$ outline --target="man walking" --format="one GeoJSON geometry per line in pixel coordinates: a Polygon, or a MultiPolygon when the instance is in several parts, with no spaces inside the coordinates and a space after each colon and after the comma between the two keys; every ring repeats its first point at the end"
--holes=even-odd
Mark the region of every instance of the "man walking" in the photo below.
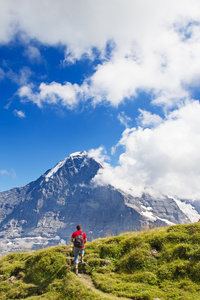
{"type": "Polygon", "coordinates": [[[87,238],[86,233],[82,231],[82,226],[80,225],[76,225],[77,231],[73,232],[72,236],[71,237],[71,241],[74,245],[74,257],[75,271],[76,275],[78,275],[78,271],[79,255],[81,255],[81,263],[83,263],[83,259],[85,247],[85,243],[87,242],[87,238]]]}

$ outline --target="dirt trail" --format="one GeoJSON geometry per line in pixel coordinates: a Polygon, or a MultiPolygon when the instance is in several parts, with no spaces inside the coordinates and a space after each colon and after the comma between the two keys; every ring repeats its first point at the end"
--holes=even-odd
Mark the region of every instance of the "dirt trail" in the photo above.
{"type": "Polygon", "coordinates": [[[130,298],[119,297],[112,295],[108,293],[105,293],[100,290],[99,290],[96,288],[95,287],[90,277],[91,276],[89,276],[85,274],[78,274],[78,277],[84,284],[90,288],[96,293],[100,296],[103,298],[101,299],[111,299],[115,300],[119,299],[124,300],[130,300],[130,298]]]}

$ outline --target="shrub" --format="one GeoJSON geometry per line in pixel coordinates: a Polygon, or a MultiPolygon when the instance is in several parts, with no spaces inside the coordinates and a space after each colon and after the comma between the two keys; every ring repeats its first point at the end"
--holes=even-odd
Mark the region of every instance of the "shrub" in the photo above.
{"type": "Polygon", "coordinates": [[[161,251],[163,247],[164,242],[163,241],[163,237],[159,234],[160,235],[155,235],[149,240],[149,244],[150,244],[152,248],[156,249],[157,251],[161,251]]]}
{"type": "MultiPolygon", "coordinates": [[[[191,250],[189,254],[190,257],[189,257],[191,261],[199,261],[200,259],[200,248],[199,245],[197,249],[194,249],[194,246],[192,250],[191,248],[191,250]]],[[[190,247],[192,248],[192,246],[190,247]]]]}
{"type": "Polygon", "coordinates": [[[133,275],[132,281],[133,279],[136,282],[147,283],[151,285],[157,285],[158,283],[158,279],[156,275],[157,274],[151,273],[153,272],[143,271],[138,271],[140,272],[135,272],[133,275]]]}
{"type": "Polygon", "coordinates": [[[173,251],[173,255],[172,253],[173,258],[177,258],[188,259],[190,257],[190,253],[193,248],[193,246],[189,244],[184,243],[180,243],[180,244],[175,245],[173,251]]]}
{"type": "Polygon", "coordinates": [[[26,266],[26,275],[25,277],[26,281],[31,282],[37,284],[42,284],[44,283],[49,284],[53,279],[56,275],[58,278],[66,275],[67,269],[66,264],[66,260],[62,254],[56,253],[49,251],[40,251],[31,257],[29,261],[27,261],[26,266]]]}
{"type": "Polygon", "coordinates": [[[171,280],[183,278],[188,278],[188,275],[190,271],[190,261],[183,261],[179,259],[179,260],[172,261],[171,263],[167,263],[160,265],[157,271],[158,276],[159,280],[171,280]]]}
{"type": "Polygon", "coordinates": [[[194,282],[199,283],[200,281],[200,262],[194,264],[192,264],[191,269],[191,278],[194,282]]]}
{"type": "Polygon", "coordinates": [[[8,255],[4,258],[1,258],[0,261],[0,268],[3,278],[7,278],[12,276],[16,276],[17,277],[21,271],[23,271],[25,267],[25,263],[26,261],[30,256],[30,255],[19,253],[13,253],[8,255]]]}
{"type": "Polygon", "coordinates": [[[121,252],[121,256],[123,256],[125,254],[130,253],[131,250],[132,252],[132,249],[139,247],[143,241],[143,240],[139,234],[140,233],[136,232],[134,233],[130,233],[125,239],[121,240],[120,245],[121,252]]]}
{"type": "Polygon", "coordinates": [[[100,258],[117,258],[121,255],[119,249],[119,248],[117,244],[103,244],[98,246],[99,248],[100,254],[100,258]]]}
{"type": "Polygon", "coordinates": [[[199,227],[199,232],[197,232],[191,235],[190,238],[190,242],[194,244],[200,244],[200,229],[199,227]]]}
{"type": "Polygon", "coordinates": [[[130,273],[139,269],[149,269],[153,268],[157,265],[157,261],[155,257],[151,256],[149,253],[149,249],[144,249],[147,247],[143,246],[145,247],[142,247],[134,249],[129,253],[122,258],[116,265],[117,270],[121,272],[130,273]]]}

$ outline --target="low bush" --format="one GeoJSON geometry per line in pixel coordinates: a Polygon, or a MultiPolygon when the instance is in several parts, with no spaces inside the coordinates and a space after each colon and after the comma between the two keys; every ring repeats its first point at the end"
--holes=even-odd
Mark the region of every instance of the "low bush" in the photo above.
{"type": "Polygon", "coordinates": [[[66,265],[66,261],[65,257],[61,254],[56,253],[52,251],[48,251],[48,252],[46,250],[38,252],[34,255],[26,262],[26,267],[25,265],[26,271],[25,280],[28,282],[32,282],[35,284],[46,284],[50,282],[54,279],[54,277],[60,278],[65,275],[66,275],[68,269],[66,265]]]}
{"type": "Polygon", "coordinates": [[[113,243],[115,244],[111,243],[113,244],[103,244],[98,246],[100,254],[100,258],[104,259],[109,258],[119,258],[121,255],[120,250],[117,244],[113,243]]]}
{"type": "Polygon", "coordinates": [[[175,259],[181,258],[182,259],[189,259],[190,255],[191,257],[191,252],[193,249],[193,245],[184,243],[180,243],[176,245],[175,245],[173,249],[172,257],[175,259]]]}

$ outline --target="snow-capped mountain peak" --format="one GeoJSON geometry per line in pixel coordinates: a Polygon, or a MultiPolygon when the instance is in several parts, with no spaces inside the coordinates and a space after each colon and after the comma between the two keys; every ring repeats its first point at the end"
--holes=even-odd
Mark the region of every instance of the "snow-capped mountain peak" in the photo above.
{"type": "Polygon", "coordinates": [[[88,152],[86,151],[82,151],[78,152],[75,152],[69,155],[68,158],[70,157],[71,158],[80,158],[88,155],[88,152]]]}
{"type": "Polygon", "coordinates": [[[64,159],[63,159],[53,168],[45,175],[45,181],[48,182],[50,178],[52,178],[55,173],[62,167],[63,167],[67,160],[67,158],[66,158],[64,159]]]}
{"type": "Polygon", "coordinates": [[[164,226],[172,224],[186,223],[192,220],[196,221],[200,213],[200,204],[194,203],[183,207],[183,203],[169,197],[155,198],[148,194],[144,194],[140,197],[135,197],[131,194],[127,194],[110,185],[96,185],[92,184],[94,178],[101,168],[106,168],[106,166],[102,166],[100,162],[85,151],[81,152],[76,152],[63,159],[39,178],[38,179],[23,187],[0,193],[0,228],[1,240],[5,244],[4,249],[17,238],[24,239],[32,237],[27,243],[31,249],[40,247],[44,247],[60,243],[61,240],[70,241],[71,235],[77,224],[82,224],[88,235],[89,240],[94,237],[103,237],[109,231],[116,235],[122,232],[133,230],[137,230],[148,224],[152,226],[164,226]],[[38,242],[38,237],[43,239],[38,242]],[[195,205],[196,210],[191,207],[195,205]],[[56,239],[59,235],[60,240],[56,239]]]}
{"type": "MultiPolygon", "coordinates": [[[[59,169],[63,167],[67,161],[67,160],[72,159],[72,160],[75,159],[83,158],[87,156],[87,151],[83,151],[79,152],[76,152],[71,154],[67,157],[63,159],[59,162],[56,165],[56,166],[49,170],[47,174],[45,174],[45,181],[48,182],[50,178],[52,178],[53,177],[55,173],[57,173],[59,169]]],[[[77,173],[77,169],[75,169],[76,171],[77,173]]]]}

